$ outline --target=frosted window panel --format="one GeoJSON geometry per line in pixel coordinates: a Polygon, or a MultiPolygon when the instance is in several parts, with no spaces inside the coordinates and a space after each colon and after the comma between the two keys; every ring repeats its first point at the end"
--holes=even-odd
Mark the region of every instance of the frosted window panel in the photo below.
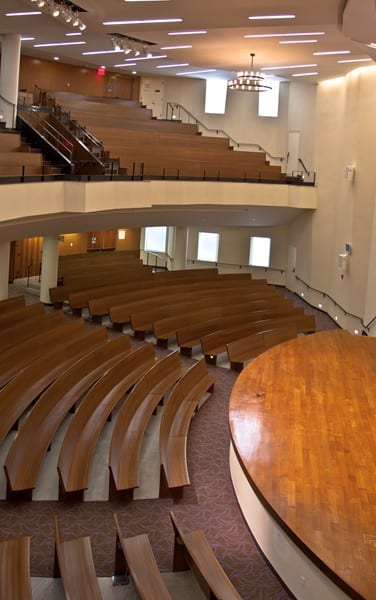
{"type": "Polygon", "coordinates": [[[270,263],[270,258],[271,238],[267,237],[256,237],[254,236],[250,238],[250,243],[249,264],[252,266],[269,267],[270,263]]]}
{"type": "Polygon", "coordinates": [[[206,82],[205,107],[205,113],[218,114],[225,114],[225,110],[227,94],[227,80],[211,79],[207,79],[206,82]]]}
{"type": "Polygon", "coordinates": [[[164,253],[166,249],[167,233],[167,227],[145,227],[145,233],[144,250],[147,251],[162,252],[164,253]]]}
{"type": "Polygon", "coordinates": [[[279,97],[280,83],[281,82],[267,79],[265,80],[265,84],[272,87],[272,89],[264,92],[259,92],[259,100],[258,115],[265,117],[278,117],[279,101],[279,97]]]}
{"type": "Polygon", "coordinates": [[[218,256],[219,238],[219,234],[215,233],[199,232],[198,237],[198,248],[197,259],[202,261],[213,262],[217,262],[218,256]]]}

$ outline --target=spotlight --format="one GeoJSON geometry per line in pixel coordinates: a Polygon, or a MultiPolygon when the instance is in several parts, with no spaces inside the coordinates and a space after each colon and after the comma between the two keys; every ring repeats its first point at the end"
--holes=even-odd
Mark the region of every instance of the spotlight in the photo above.
{"type": "Polygon", "coordinates": [[[72,25],[73,27],[77,27],[79,25],[80,21],[78,17],[77,13],[73,16],[73,20],[72,25]]]}
{"type": "Polygon", "coordinates": [[[82,21],[79,25],[79,27],[80,31],[84,31],[86,28],[86,26],[82,21]]]}
{"type": "Polygon", "coordinates": [[[55,19],[56,18],[60,15],[60,10],[57,5],[53,5],[52,10],[52,15],[55,19]]]}
{"type": "Polygon", "coordinates": [[[136,49],[134,52],[134,54],[136,57],[140,55],[141,53],[139,49],[136,49]]]}
{"type": "Polygon", "coordinates": [[[39,0],[37,1],[37,5],[40,9],[41,8],[45,6],[45,0],[39,0]]]}

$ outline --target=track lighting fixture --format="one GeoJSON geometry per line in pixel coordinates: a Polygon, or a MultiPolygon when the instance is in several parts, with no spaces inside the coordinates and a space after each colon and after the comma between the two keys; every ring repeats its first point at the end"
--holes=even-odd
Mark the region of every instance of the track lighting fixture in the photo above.
{"type": "Polygon", "coordinates": [[[29,0],[30,3],[39,8],[45,8],[44,12],[55,18],[61,18],[65,23],[78,28],[82,31],[86,30],[86,25],[79,16],[79,11],[82,10],[69,0],[29,0]]]}
{"type": "Polygon", "coordinates": [[[149,42],[121,34],[117,34],[113,33],[110,36],[113,49],[117,52],[123,51],[125,55],[129,55],[133,54],[134,57],[142,56],[148,58],[152,58],[151,46],[156,45],[152,42],[149,42]]]}

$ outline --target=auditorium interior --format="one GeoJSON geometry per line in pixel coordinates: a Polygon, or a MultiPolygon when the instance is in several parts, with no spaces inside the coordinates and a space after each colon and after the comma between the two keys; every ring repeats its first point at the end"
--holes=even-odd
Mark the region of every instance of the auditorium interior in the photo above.
{"type": "Polygon", "coordinates": [[[376,600],[376,574],[376,270],[376,118],[376,5],[370,0],[322,0],[303,8],[298,0],[206,0],[106,0],[2,0],[0,8],[0,314],[2,354],[0,362],[0,600],[175,598],[181,600],[205,598],[257,600],[376,600]]]}

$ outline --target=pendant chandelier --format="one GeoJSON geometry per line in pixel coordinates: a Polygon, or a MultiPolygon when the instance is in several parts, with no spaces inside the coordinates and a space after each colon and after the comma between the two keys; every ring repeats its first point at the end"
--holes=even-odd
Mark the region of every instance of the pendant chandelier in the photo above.
{"type": "Polygon", "coordinates": [[[268,91],[272,89],[272,88],[264,83],[264,78],[261,73],[253,70],[253,65],[255,53],[251,53],[251,71],[246,71],[238,72],[236,78],[232,80],[228,81],[228,89],[241,91],[258,92],[268,91]]]}

